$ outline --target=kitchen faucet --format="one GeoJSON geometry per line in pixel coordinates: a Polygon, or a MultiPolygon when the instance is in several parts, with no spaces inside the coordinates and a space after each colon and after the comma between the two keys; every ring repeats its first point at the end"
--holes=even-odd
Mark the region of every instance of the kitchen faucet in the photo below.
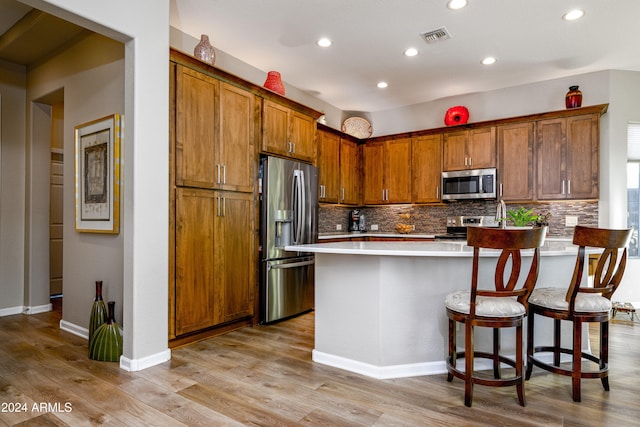
{"type": "Polygon", "coordinates": [[[498,221],[499,227],[499,228],[503,229],[506,228],[506,217],[507,215],[506,210],[506,206],[505,202],[501,199],[498,203],[497,205],[496,214],[495,220],[498,221]]]}

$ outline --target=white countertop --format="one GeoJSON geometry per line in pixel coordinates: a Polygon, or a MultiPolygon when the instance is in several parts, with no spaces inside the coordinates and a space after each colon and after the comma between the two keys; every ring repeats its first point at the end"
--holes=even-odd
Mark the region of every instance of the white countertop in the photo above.
{"type": "MultiPolygon", "coordinates": [[[[473,249],[466,245],[466,241],[430,241],[420,242],[410,241],[406,242],[354,241],[350,242],[331,242],[302,245],[286,246],[285,249],[290,251],[333,254],[399,256],[436,257],[472,257],[473,249]]],[[[576,255],[578,246],[573,245],[570,239],[548,238],[541,250],[541,256],[555,256],[576,255]]],[[[501,251],[489,249],[481,249],[481,256],[498,256],[501,251]]],[[[532,250],[524,250],[523,255],[532,254],[532,250]]]]}
{"type": "Polygon", "coordinates": [[[434,239],[436,235],[432,234],[425,234],[411,233],[407,234],[386,232],[372,232],[345,232],[328,234],[324,234],[318,235],[318,240],[322,240],[343,238],[372,237],[395,238],[409,238],[434,239]]]}

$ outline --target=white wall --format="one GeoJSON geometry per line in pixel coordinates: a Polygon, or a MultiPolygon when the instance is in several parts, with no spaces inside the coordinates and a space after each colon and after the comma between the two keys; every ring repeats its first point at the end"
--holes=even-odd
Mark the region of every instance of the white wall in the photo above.
{"type": "Polygon", "coordinates": [[[25,111],[26,89],[26,68],[0,61],[0,315],[16,314],[22,312],[24,296],[24,244],[25,222],[24,218],[25,186],[24,166],[25,162],[25,111]]]}

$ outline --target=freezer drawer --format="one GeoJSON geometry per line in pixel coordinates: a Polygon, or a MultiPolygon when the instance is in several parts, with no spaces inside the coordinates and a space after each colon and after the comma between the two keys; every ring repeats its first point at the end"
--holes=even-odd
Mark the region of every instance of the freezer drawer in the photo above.
{"type": "Polygon", "coordinates": [[[314,256],[308,257],[291,258],[283,260],[263,261],[261,322],[267,323],[293,316],[311,310],[314,303],[314,256]]]}

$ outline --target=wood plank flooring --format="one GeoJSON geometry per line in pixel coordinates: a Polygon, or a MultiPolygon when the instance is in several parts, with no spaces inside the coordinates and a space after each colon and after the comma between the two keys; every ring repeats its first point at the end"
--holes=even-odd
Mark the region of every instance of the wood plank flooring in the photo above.
{"type": "Polygon", "coordinates": [[[475,386],[472,409],[463,405],[463,382],[458,380],[448,383],[445,375],[428,376],[388,380],[377,380],[311,362],[314,313],[273,325],[249,327],[172,351],[172,361],[138,372],[128,373],[119,369],[117,363],[99,362],[88,359],[87,341],[59,330],[60,312],[31,315],[17,315],[0,318],[0,411],[0,426],[30,425],[41,426],[150,426],[198,425],[205,426],[391,426],[640,426],[640,324],[614,323],[610,329],[610,392],[603,391],[599,380],[583,380],[581,404],[572,402],[570,379],[535,369],[532,379],[526,383],[527,407],[519,407],[514,386],[500,389],[475,386]]]}

